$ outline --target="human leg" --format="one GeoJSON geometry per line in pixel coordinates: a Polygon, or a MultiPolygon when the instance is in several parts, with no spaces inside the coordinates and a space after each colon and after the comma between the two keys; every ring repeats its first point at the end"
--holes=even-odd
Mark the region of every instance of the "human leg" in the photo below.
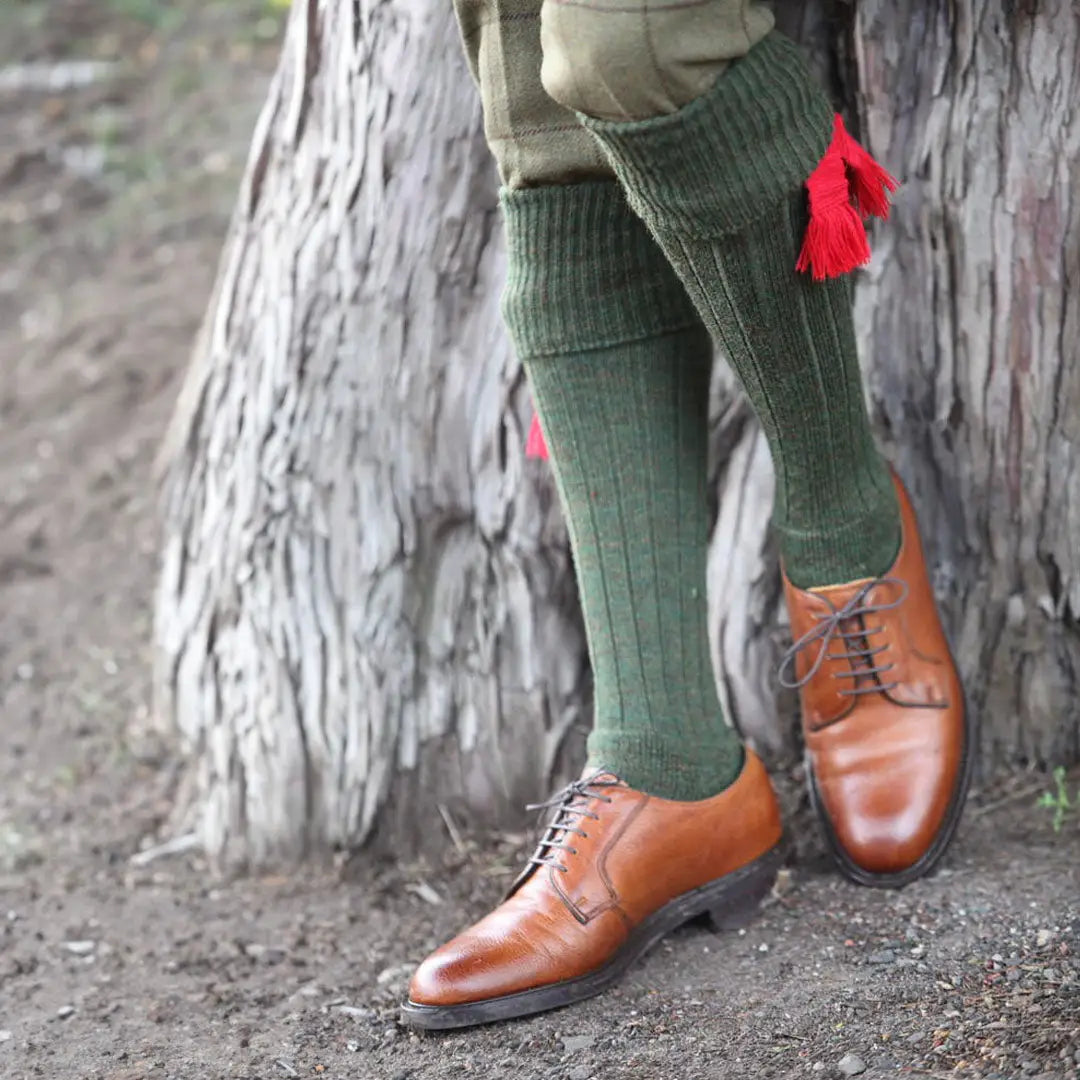
{"type": "MultiPolygon", "coordinates": [[[[803,722],[815,800],[841,869],[864,884],[898,885],[927,871],[941,855],[955,827],[968,779],[971,743],[960,684],[940,625],[909,501],[875,447],[863,401],[846,280],[818,280],[797,272],[801,249],[849,269],[863,257],[866,244],[849,243],[862,227],[852,201],[881,203],[885,176],[845,134],[795,46],[773,31],[725,68],[699,97],[656,115],[629,119],[581,118],[603,148],[630,200],[672,263],[715,339],[733,362],[769,438],[777,475],[775,525],[780,538],[789,611],[796,641],[784,674],[802,692],[803,722]]],[[[610,12],[596,0],[545,0],[544,19],[561,19],[565,42],[581,42],[587,29],[601,46],[633,51],[624,33],[602,34],[594,24],[610,12]],[[578,35],[566,30],[566,19],[587,18],[578,35]]],[[[613,62],[577,67],[569,54],[543,72],[576,71],[576,78],[546,78],[548,91],[570,108],[597,98],[582,89],[593,69],[609,73],[603,88],[609,99],[621,96],[610,73],[623,70],[613,62]]],[[[656,46],[646,4],[641,0],[638,53],[656,46]]],[[[663,31],[677,40],[679,28],[668,21],[663,31]]]]}
{"type": "MultiPolygon", "coordinates": [[[[487,97],[527,73],[540,80],[539,23],[534,21],[533,49],[491,65],[494,71],[512,67],[515,79],[480,78],[489,132],[506,186],[503,195],[508,244],[508,277],[503,306],[511,336],[524,363],[548,441],[573,546],[595,678],[596,713],[587,774],[551,800],[552,817],[526,869],[495,911],[430,955],[413,975],[403,1021],[424,1028],[458,1027],[540,1011],[599,993],[659,937],[688,919],[707,913],[719,927],[744,921],[771,887],[780,859],[779,809],[763,766],[724,724],[709,661],[705,621],[706,481],[706,408],[711,360],[710,338],[669,264],[611,177],[583,179],[582,158],[569,170],[565,160],[581,144],[572,138],[550,143],[531,134],[541,125],[487,97]],[[523,125],[529,143],[506,150],[498,134],[523,125]],[[563,169],[534,158],[544,145],[556,147],[563,169]],[[514,117],[503,129],[489,115],[514,117]]],[[[483,0],[475,15],[474,70],[483,70],[484,35],[498,25],[501,0],[483,0]]],[[[561,121],[551,116],[547,133],[562,139],[561,121]]]]}

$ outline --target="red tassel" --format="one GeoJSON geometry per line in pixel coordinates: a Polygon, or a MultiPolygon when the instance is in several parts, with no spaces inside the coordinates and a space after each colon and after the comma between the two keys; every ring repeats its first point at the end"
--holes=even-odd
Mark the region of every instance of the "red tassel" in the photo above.
{"type": "Polygon", "coordinates": [[[864,217],[874,216],[884,220],[888,218],[890,210],[889,196],[899,188],[899,182],[868,153],[865,149],[844,130],[842,121],[837,116],[837,124],[843,132],[844,143],[843,154],[848,170],[851,192],[857,207],[864,217]]]}
{"type": "Polygon", "coordinates": [[[545,460],[549,459],[549,451],[537,416],[534,415],[527,439],[525,450],[526,456],[545,460]]]}
{"type": "Polygon", "coordinates": [[[802,272],[809,271],[816,282],[842,275],[870,260],[870,250],[862,221],[852,202],[843,152],[847,137],[841,119],[836,116],[833,139],[818,165],[806,181],[810,216],[796,268],[802,272]]]}
{"type": "Polygon", "coordinates": [[[841,118],[838,114],[834,119],[833,139],[821,160],[806,182],[809,201],[810,218],[796,268],[802,272],[810,272],[815,282],[842,275],[869,261],[871,254],[860,212],[886,218],[888,212],[888,192],[895,190],[898,184],[847,132],[841,118]]]}

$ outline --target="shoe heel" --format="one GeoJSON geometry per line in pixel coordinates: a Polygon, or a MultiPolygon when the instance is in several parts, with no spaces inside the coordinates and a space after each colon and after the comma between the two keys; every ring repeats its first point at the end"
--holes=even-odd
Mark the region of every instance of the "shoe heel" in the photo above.
{"type": "Polygon", "coordinates": [[[768,896],[776,880],[779,867],[779,857],[773,857],[771,852],[753,872],[729,890],[726,896],[706,910],[706,917],[713,930],[717,932],[741,929],[751,923],[764,899],[768,896]]]}

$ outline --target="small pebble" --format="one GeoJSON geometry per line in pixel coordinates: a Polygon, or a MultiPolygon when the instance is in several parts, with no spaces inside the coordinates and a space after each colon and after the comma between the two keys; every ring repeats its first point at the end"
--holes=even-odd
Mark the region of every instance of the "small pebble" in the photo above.
{"type": "Polygon", "coordinates": [[[271,966],[282,963],[286,957],[286,951],[281,948],[258,943],[250,943],[242,947],[245,954],[252,959],[271,966]]]}
{"type": "Polygon", "coordinates": [[[57,1017],[62,1020],[68,1019],[75,1014],[75,1007],[70,1005],[61,1006],[57,1011],[57,1017]]]}
{"type": "Polygon", "coordinates": [[[887,949],[883,949],[870,954],[867,961],[872,964],[890,964],[894,962],[896,958],[895,953],[891,950],[887,949]]]}
{"type": "Polygon", "coordinates": [[[790,869],[784,868],[778,871],[776,879],[773,886],[772,894],[777,897],[781,897],[791,892],[794,885],[794,881],[790,869]]]}
{"type": "Polygon", "coordinates": [[[590,1080],[592,1072],[589,1066],[583,1065],[579,1065],[568,1071],[567,1076],[568,1080],[590,1080]]]}
{"type": "Polygon", "coordinates": [[[844,1056],[839,1062],[837,1066],[839,1072],[844,1076],[850,1077],[859,1075],[866,1071],[867,1067],[864,1061],[857,1055],[850,1053],[844,1056]]]}
{"type": "Polygon", "coordinates": [[[346,1043],[346,1047],[348,1051],[353,1053],[358,1052],[360,1048],[358,1043],[354,1041],[350,1041],[346,1043]]]}
{"type": "Polygon", "coordinates": [[[62,942],[62,946],[66,951],[78,956],[87,956],[94,952],[97,942],[90,940],[75,940],[62,942]]]}
{"type": "Polygon", "coordinates": [[[593,1046],[596,1040],[595,1035],[580,1035],[578,1036],[563,1036],[562,1043],[564,1052],[570,1054],[575,1053],[593,1046]]]}
{"type": "Polygon", "coordinates": [[[13,1033],[9,1030],[0,1030],[0,1043],[3,1043],[9,1041],[13,1038],[13,1033]]]}
{"type": "Polygon", "coordinates": [[[373,1011],[367,1008],[344,1005],[337,1005],[333,1007],[333,1011],[357,1019],[370,1019],[375,1015],[373,1011]]]}

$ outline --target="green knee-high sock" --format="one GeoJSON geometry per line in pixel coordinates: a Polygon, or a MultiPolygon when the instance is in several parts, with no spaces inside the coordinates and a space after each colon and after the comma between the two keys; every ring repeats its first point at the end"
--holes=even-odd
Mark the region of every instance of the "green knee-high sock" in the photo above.
{"type": "Polygon", "coordinates": [[[549,450],[571,538],[595,681],[595,725],[589,741],[589,761],[613,770],[633,787],[664,798],[695,800],[717,794],[739,774],[743,755],[738,737],[724,722],[711,667],[706,626],[706,558],[708,535],[706,496],[707,407],[712,343],[679,281],[614,181],[504,191],[509,266],[502,310],[525,367],[549,450]]]}
{"type": "Polygon", "coordinates": [[[634,209],[647,222],[742,381],[769,440],[778,481],[774,519],[788,576],[801,588],[838,583],[885,573],[897,553],[900,535],[899,511],[888,470],[874,443],[864,402],[846,278],[817,283],[794,269],[806,221],[804,182],[827,148],[832,132],[832,109],[795,45],[774,32],[728,69],[707,93],[676,113],[638,122],[616,123],[582,118],[608,155],[634,209]]]}

